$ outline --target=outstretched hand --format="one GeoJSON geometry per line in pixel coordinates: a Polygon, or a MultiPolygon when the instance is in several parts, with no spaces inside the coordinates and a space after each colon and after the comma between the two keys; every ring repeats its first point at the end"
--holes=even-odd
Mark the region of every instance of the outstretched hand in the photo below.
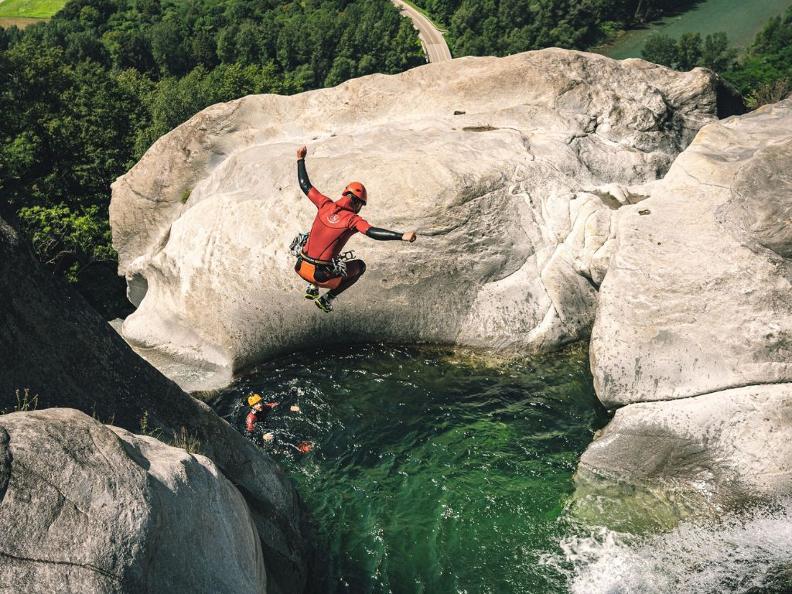
{"type": "Polygon", "coordinates": [[[403,234],[402,239],[404,241],[410,242],[414,242],[416,240],[417,236],[415,231],[410,231],[403,234]]]}
{"type": "Polygon", "coordinates": [[[303,159],[306,157],[307,153],[307,147],[305,146],[301,146],[297,151],[297,159],[303,159]]]}

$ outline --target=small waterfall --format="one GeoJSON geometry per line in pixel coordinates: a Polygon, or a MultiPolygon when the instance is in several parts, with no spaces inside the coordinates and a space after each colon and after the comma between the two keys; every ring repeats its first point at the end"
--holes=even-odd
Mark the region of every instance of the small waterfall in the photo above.
{"type": "Polygon", "coordinates": [[[571,594],[782,594],[792,592],[792,499],[787,499],[770,506],[724,515],[715,520],[687,520],[664,533],[638,535],[616,532],[605,528],[585,529],[578,525],[571,535],[560,539],[560,554],[544,556],[543,562],[566,573],[571,594]]]}

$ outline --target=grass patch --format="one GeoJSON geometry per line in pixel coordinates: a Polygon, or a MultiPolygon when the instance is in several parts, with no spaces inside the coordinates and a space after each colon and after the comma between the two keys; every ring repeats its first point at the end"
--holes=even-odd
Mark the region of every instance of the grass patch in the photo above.
{"type": "Polygon", "coordinates": [[[52,16],[62,8],[65,4],[67,0],[2,0],[0,3],[0,17],[18,18],[22,17],[31,18],[48,18],[52,16]]]}
{"type": "Polygon", "coordinates": [[[38,394],[31,396],[29,388],[25,388],[21,394],[19,389],[15,389],[16,401],[17,403],[14,409],[15,412],[26,412],[36,410],[38,405],[38,394]]]}
{"type": "Polygon", "coordinates": [[[13,412],[25,412],[37,410],[39,397],[38,394],[31,395],[29,388],[24,388],[21,392],[20,389],[15,389],[16,404],[10,409],[4,409],[0,410],[0,414],[7,414],[13,412]]]}
{"type": "Polygon", "coordinates": [[[158,428],[154,428],[150,425],[149,418],[149,413],[146,409],[140,420],[140,435],[151,437],[171,446],[180,448],[191,454],[196,454],[205,455],[203,449],[203,445],[199,437],[190,432],[186,427],[182,426],[178,432],[173,432],[172,437],[168,437],[158,428]]]}
{"type": "Polygon", "coordinates": [[[173,435],[173,439],[170,441],[172,446],[184,449],[191,454],[203,454],[201,441],[197,436],[190,433],[184,426],[179,431],[173,435]]]}

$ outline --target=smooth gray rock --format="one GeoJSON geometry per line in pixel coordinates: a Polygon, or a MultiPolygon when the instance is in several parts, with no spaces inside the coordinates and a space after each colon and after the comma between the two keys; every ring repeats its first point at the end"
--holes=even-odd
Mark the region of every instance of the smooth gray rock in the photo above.
{"type": "Polygon", "coordinates": [[[637,402],[683,398],[748,385],[792,382],[792,260],[784,256],[792,247],[792,99],[704,127],[688,149],[678,157],[663,181],[650,185],[651,198],[620,211],[615,252],[599,294],[599,307],[591,341],[591,366],[598,397],[608,408],[637,402]]]}
{"type": "Polygon", "coordinates": [[[627,187],[661,176],[702,125],[715,119],[719,80],[703,68],[680,73],[639,60],[615,61],[595,54],[549,49],[501,58],[466,58],[424,66],[396,76],[373,75],[297,96],[252,96],[210,107],[156,142],[136,166],[114,183],[110,214],[120,273],[126,275],[138,311],[126,319],[121,333],[147,357],[153,350],[204,369],[235,371],[277,354],[334,343],[372,340],[450,343],[508,351],[524,351],[551,348],[587,335],[594,318],[597,290],[607,266],[613,215],[631,193],[627,187]],[[420,239],[414,244],[380,243],[358,236],[347,245],[369,264],[365,277],[336,302],[336,312],[328,316],[300,297],[304,283],[294,274],[287,246],[295,233],[310,226],[315,210],[297,188],[295,148],[309,144],[308,169],[315,187],[336,199],[347,182],[357,178],[367,185],[371,201],[362,214],[374,225],[401,230],[417,228],[420,239]]]}
{"type": "Polygon", "coordinates": [[[792,492],[792,383],[738,388],[680,400],[634,404],[619,409],[612,420],[582,456],[578,470],[579,480],[584,480],[590,475],[635,483],[664,483],[697,488],[704,496],[714,496],[712,502],[758,498],[771,498],[792,492]]]}
{"type": "MultiPolygon", "coordinates": [[[[249,504],[260,538],[266,564],[269,592],[302,592],[307,578],[308,548],[303,536],[307,529],[301,505],[293,486],[273,460],[212,411],[207,405],[192,398],[133,352],[121,337],[71,287],[55,279],[36,262],[29,248],[7,224],[0,219],[0,384],[0,412],[17,408],[16,393],[38,395],[38,408],[61,407],[76,408],[99,419],[139,433],[145,416],[150,430],[169,438],[184,428],[201,442],[201,449],[239,489],[249,504]]],[[[2,491],[3,463],[0,454],[0,495],[2,491]]]]}
{"type": "Polygon", "coordinates": [[[660,500],[697,494],[704,505],[792,495],[792,226],[792,98],[745,115],[706,125],[673,165],[664,179],[642,188],[650,197],[637,205],[621,209],[609,268],[600,290],[599,307],[590,345],[591,367],[598,396],[607,407],[623,407],[583,455],[577,479],[581,494],[609,490],[608,481],[648,487],[660,500]]]}
{"type": "Polygon", "coordinates": [[[125,593],[206,592],[234,594],[266,592],[266,577],[259,537],[244,498],[208,458],[166,445],[154,438],[134,435],[124,429],[108,427],[74,409],[48,409],[0,416],[0,454],[10,464],[0,464],[8,474],[7,488],[0,504],[0,592],[36,592],[125,593]]]}

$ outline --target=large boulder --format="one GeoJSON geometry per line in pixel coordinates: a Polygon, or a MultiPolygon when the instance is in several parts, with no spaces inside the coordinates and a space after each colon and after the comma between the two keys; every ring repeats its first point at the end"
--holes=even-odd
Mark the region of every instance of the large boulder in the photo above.
{"type": "Polygon", "coordinates": [[[615,241],[616,247],[600,292],[600,304],[591,339],[591,366],[598,397],[608,408],[621,407],[613,421],[583,455],[578,476],[582,482],[597,476],[631,483],[672,479],[678,489],[704,493],[711,502],[756,496],[766,498],[792,493],[792,301],[792,98],[749,114],[706,125],[662,180],[644,189],[651,196],[639,205],[621,209],[615,241]]]}
{"type": "Polygon", "coordinates": [[[133,345],[208,369],[232,372],[272,356],[322,344],[372,340],[452,343],[505,350],[550,348],[587,335],[594,317],[597,290],[608,260],[612,213],[623,204],[641,200],[627,187],[661,176],[702,125],[716,119],[719,80],[703,68],[683,74],[636,59],[619,62],[594,54],[550,49],[502,58],[466,58],[424,66],[396,76],[373,75],[293,97],[251,96],[208,108],[155,143],[136,166],[114,183],[110,214],[120,271],[128,280],[130,297],[139,308],[123,323],[122,334],[133,345]],[[304,283],[294,274],[287,246],[297,231],[308,229],[315,211],[297,187],[295,148],[309,144],[308,170],[317,188],[334,198],[352,178],[366,183],[371,201],[362,214],[374,225],[401,230],[417,228],[420,240],[410,245],[355,239],[349,244],[370,265],[362,281],[337,301],[336,312],[328,317],[300,298],[304,283]]]}
{"type": "Polygon", "coordinates": [[[107,426],[74,409],[51,409],[0,416],[0,462],[0,512],[0,592],[70,592],[93,593],[122,592],[206,592],[234,594],[266,592],[266,575],[259,538],[245,499],[208,458],[166,445],[151,437],[135,435],[121,428],[107,426]]]}
{"type": "Polygon", "coordinates": [[[591,340],[592,369],[598,396],[609,408],[642,401],[684,398],[740,386],[792,381],[792,253],[792,99],[746,115],[711,124],[702,129],[690,147],[677,159],[664,179],[647,190],[650,199],[620,212],[615,253],[600,292],[599,309],[591,340]]]}
{"type": "Polygon", "coordinates": [[[29,400],[37,397],[37,406],[76,408],[101,420],[138,433],[143,426],[167,439],[183,431],[200,443],[200,448],[240,490],[249,505],[260,539],[266,565],[270,592],[300,592],[306,582],[308,553],[303,539],[304,519],[299,499],[291,483],[271,459],[204,404],[191,397],[134,353],[119,335],[70,287],[54,278],[36,262],[29,248],[7,224],[0,219],[0,395],[0,412],[25,407],[26,392],[29,400]]]}

